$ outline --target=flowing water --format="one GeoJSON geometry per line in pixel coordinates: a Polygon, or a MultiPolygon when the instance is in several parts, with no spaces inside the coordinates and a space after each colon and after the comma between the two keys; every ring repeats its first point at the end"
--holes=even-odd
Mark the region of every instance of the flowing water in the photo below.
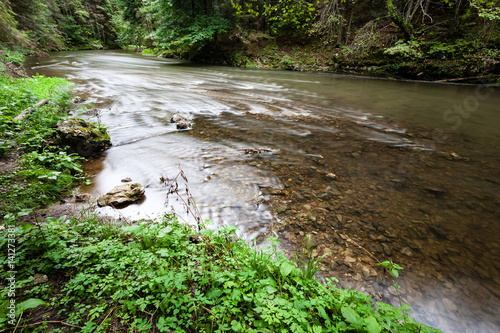
{"type": "Polygon", "coordinates": [[[213,221],[216,226],[230,224],[238,226],[239,234],[250,241],[260,242],[274,231],[278,234],[284,252],[292,256],[306,234],[312,234],[316,256],[331,253],[323,261],[322,277],[338,277],[341,285],[370,293],[377,299],[397,305],[396,289],[376,262],[391,259],[405,268],[397,282],[402,286],[402,300],[410,304],[416,319],[447,332],[500,332],[500,154],[500,88],[484,86],[464,86],[382,80],[310,73],[246,70],[141,56],[124,52],[102,51],[55,53],[48,59],[31,58],[27,64],[33,73],[66,77],[76,84],[75,94],[84,98],[86,108],[79,111],[83,117],[103,123],[109,131],[114,146],[92,163],[93,185],[80,189],[95,196],[105,193],[127,176],[146,186],[146,200],[117,211],[103,207],[100,213],[123,218],[148,217],[183,208],[178,198],[166,198],[168,189],[159,178],[174,180],[182,167],[202,216],[213,221]],[[188,119],[193,128],[188,131],[178,131],[169,119],[176,114],[188,119]]]}

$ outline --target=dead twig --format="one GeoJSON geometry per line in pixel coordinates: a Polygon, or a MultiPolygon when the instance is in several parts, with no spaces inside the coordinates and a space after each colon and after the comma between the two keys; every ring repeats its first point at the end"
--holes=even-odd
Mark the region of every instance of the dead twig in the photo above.
{"type": "Polygon", "coordinates": [[[266,148],[242,148],[244,149],[239,149],[237,150],[244,151],[245,154],[258,154],[266,152],[271,153],[277,153],[281,152],[278,150],[274,150],[266,148]]]}
{"type": "Polygon", "coordinates": [[[19,328],[26,328],[35,326],[43,324],[59,324],[71,327],[82,329],[83,328],[75,325],[74,325],[61,321],[41,321],[43,322],[39,322],[27,325],[12,327],[1,330],[0,332],[3,332],[19,328]]]}
{"type": "Polygon", "coordinates": [[[32,106],[22,111],[19,115],[14,118],[13,119],[13,120],[18,121],[24,120],[27,114],[28,114],[34,111],[33,110],[46,104],[49,102],[47,99],[42,99],[44,100],[41,100],[32,106]]]}

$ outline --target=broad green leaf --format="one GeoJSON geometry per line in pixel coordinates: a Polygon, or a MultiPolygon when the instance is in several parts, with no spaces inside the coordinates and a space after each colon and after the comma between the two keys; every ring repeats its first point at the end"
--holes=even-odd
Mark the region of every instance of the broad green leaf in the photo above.
{"type": "Polygon", "coordinates": [[[316,333],[322,333],[323,331],[322,327],[320,326],[314,325],[313,328],[313,332],[316,333]]]}
{"type": "Polygon", "coordinates": [[[367,318],[365,318],[365,320],[366,328],[368,333],[379,333],[381,332],[381,328],[379,324],[375,318],[371,316],[367,318]]]}
{"type": "Polygon", "coordinates": [[[280,267],[280,271],[282,276],[285,277],[289,275],[292,271],[294,267],[293,265],[287,262],[283,262],[280,267]]]}
{"type": "Polygon", "coordinates": [[[16,309],[16,316],[17,316],[22,312],[28,309],[35,308],[41,305],[46,305],[46,302],[43,301],[39,299],[29,299],[21,303],[17,304],[16,309]]]}
{"type": "Polygon", "coordinates": [[[361,319],[359,315],[352,309],[347,307],[342,307],[341,310],[342,314],[346,320],[348,322],[354,325],[358,325],[361,323],[361,319]]]}
{"type": "Polygon", "coordinates": [[[318,312],[321,317],[326,320],[328,319],[328,317],[325,310],[323,306],[318,306],[318,312]]]}
{"type": "Polygon", "coordinates": [[[168,226],[169,227],[166,227],[160,230],[158,234],[158,238],[162,238],[169,234],[172,230],[172,228],[168,226]]]}
{"type": "Polygon", "coordinates": [[[209,299],[215,299],[219,297],[223,294],[223,291],[219,289],[212,289],[207,292],[206,297],[209,299]]]}

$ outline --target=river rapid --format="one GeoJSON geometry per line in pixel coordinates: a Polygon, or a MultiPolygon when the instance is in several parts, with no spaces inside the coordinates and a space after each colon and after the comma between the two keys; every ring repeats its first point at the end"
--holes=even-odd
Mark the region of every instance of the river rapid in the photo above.
{"type": "Polygon", "coordinates": [[[466,86],[384,80],[323,74],[240,69],[149,57],[118,51],[55,52],[50,58],[30,58],[26,65],[32,73],[65,77],[76,83],[74,94],[85,99],[78,113],[82,117],[105,124],[114,146],[86,167],[93,174],[92,185],[79,189],[96,197],[107,192],[127,177],[146,186],[146,200],[117,211],[107,208],[99,208],[100,214],[129,219],[152,217],[174,210],[181,215],[184,209],[179,198],[167,197],[168,189],[160,179],[173,183],[181,168],[188,179],[188,184],[178,177],[180,189],[190,188],[203,218],[212,220],[215,226],[236,225],[240,236],[258,244],[274,233],[278,234],[283,252],[292,257],[306,235],[312,235],[315,257],[330,253],[323,260],[322,277],[337,277],[340,285],[371,293],[376,300],[398,305],[395,288],[377,262],[390,259],[404,267],[398,280],[403,301],[409,304],[417,320],[447,332],[500,332],[500,282],[500,88],[488,86],[466,86]],[[169,119],[176,114],[188,119],[193,128],[179,132],[169,119]]]}

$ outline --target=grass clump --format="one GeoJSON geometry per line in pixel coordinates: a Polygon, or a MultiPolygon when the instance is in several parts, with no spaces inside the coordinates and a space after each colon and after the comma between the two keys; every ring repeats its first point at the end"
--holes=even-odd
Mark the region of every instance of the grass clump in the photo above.
{"type": "Polygon", "coordinates": [[[63,192],[72,188],[80,181],[79,156],[65,154],[65,147],[50,144],[55,135],[55,127],[57,122],[67,117],[67,111],[70,105],[70,90],[72,86],[67,80],[60,78],[49,78],[38,75],[32,78],[26,78],[16,79],[0,74],[0,158],[13,160],[10,167],[0,169],[0,216],[6,218],[25,213],[53,202],[59,198],[63,192]],[[41,99],[48,99],[49,103],[32,109],[23,120],[15,120],[15,117],[41,99]]]}
{"type": "MultiPolygon", "coordinates": [[[[180,223],[171,215],[157,221],[140,221],[127,225],[103,223],[96,216],[88,215],[82,218],[69,220],[49,218],[45,224],[23,226],[15,228],[16,252],[16,298],[18,316],[25,309],[17,332],[276,332],[439,332],[419,324],[403,315],[399,309],[383,303],[375,303],[367,295],[351,290],[343,290],[336,287],[334,281],[328,280],[326,285],[320,283],[310,274],[311,270],[285,258],[272,245],[266,249],[253,249],[235,235],[235,227],[227,227],[217,230],[203,228],[199,231],[180,223]],[[35,273],[48,275],[48,282],[33,284],[35,273]],[[46,313],[46,318],[40,318],[36,313],[46,313]]],[[[9,300],[7,287],[0,292],[0,303],[5,306],[9,300]]],[[[5,230],[0,237],[0,247],[7,248],[8,238],[5,230]]],[[[10,327],[9,318],[0,316],[0,329],[10,327]]],[[[0,255],[0,263],[8,264],[5,250],[0,255]]],[[[2,280],[6,279],[9,274],[3,273],[2,280]]]]}

